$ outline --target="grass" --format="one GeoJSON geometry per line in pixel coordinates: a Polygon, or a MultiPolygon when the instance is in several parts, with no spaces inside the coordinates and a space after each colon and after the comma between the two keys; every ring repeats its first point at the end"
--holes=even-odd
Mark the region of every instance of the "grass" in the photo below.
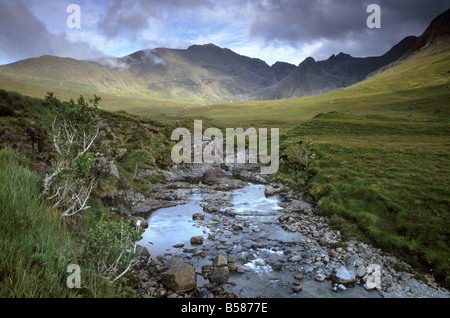
{"type": "Polygon", "coordinates": [[[347,115],[338,113],[331,113],[298,125],[285,134],[282,145],[282,154],[286,160],[279,177],[302,190],[307,190],[317,205],[319,212],[330,217],[331,224],[346,236],[358,236],[400,257],[421,270],[433,270],[437,277],[448,286],[450,282],[450,224],[448,207],[450,203],[450,159],[449,155],[450,147],[450,123],[411,122],[397,121],[392,118],[383,121],[349,119],[347,115]],[[315,160],[311,160],[306,173],[298,164],[292,149],[308,144],[309,154],[316,154],[315,160]]]}
{"type": "MultiPolygon", "coordinates": [[[[43,171],[39,164],[51,164],[52,156],[52,147],[48,131],[52,116],[50,111],[43,100],[0,90],[0,298],[81,297],[135,297],[135,282],[131,275],[126,275],[114,284],[98,276],[94,267],[86,262],[84,242],[89,228],[103,216],[110,219],[118,218],[102,203],[101,196],[92,196],[88,204],[92,207],[83,213],[82,220],[76,217],[70,218],[61,217],[60,212],[52,208],[50,203],[43,194],[42,175],[43,171]],[[78,264],[81,268],[81,289],[69,289],[65,283],[69,275],[66,268],[71,264],[78,264]]],[[[145,119],[123,113],[116,113],[101,111],[101,118],[110,125],[110,132],[101,131],[105,141],[109,135],[115,143],[104,144],[98,143],[97,150],[117,151],[119,147],[130,147],[130,154],[142,152],[148,155],[148,168],[164,164],[166,159],[167,136],[169,128],[177,125],[176,121],[145,119]]],[[[132,186],[147,185],[141,179],[131,181],[132,186]]],[[[117,181],[111,185],[111,194],[117,191],[117,181]]],[[[126,159],[123,163],[125,169],[130,165],[126,159]]]]}
{"type": "Polygon", "coordinates": [[[29,170],[24,163],[12,151],[5,148],[0,151],[0,185],[0,202],[1,214],[0,223],[1,249],[0,272],[0,297],[67,297],[74,296],[73,291],[67,288],[66,283],[67,276],[66,269],[69,264],[76,263],[76,258],[78,251],[74,238],[70,236],[63,223],[59,214],[47,206],[42,195],[42,184],[40,178],[29,170]]]}
{"type": "MultiPolygon", "coordinates": [[[[204,127],[278,127],[281,131],[281,167],[277,177],[299,190],[306,191],[317,204],[319,213],[329,216],[331,224],[346,236],[358,236],[405,260],[419,270],[432,270],[446,287],[450,287],[450,238],[449,209],[450,125],[449,90],[450,50],[427,55],[423,54],[375,75],[351,87],[321,95],[273,101],[253,101],[211,105],[179,104],[167,101],[123,98],[105,96],[104,108],[113,111],[121,109],[131,113],[109,114],[118,134],[114,135],[112,148],[117,149],[124,145],[130,145],[130,152],[118,163],[119,171],[138,189],[145,189],[145,180],[134,180],[136,165],[156,166],[165,162],[164,155],[158,159],[160,152],[156,150],[176,126],[191,128],[194,119],[204,119],[204,127]],[[293,150],[305,146],[310,155],[315,154],[305,170],[293,150]],[[137,154],[146,160],[137,162],[137,154]]],[[[0,79],[0,84],[19,91],[24,91],[43,96],[41,87],[0,79]]],[[[74,92],[60,91],[71,98],[74,92]]],[[[14,125],[12,117],[8,125],[14,125]]]]}
{"type": "Polygon", "coordinates": [[[0,182],[2,186],[0,190],[0,209],[1,214],[0,223],[0,298],[49,298],[86,297],[93,298],[116,297],[121,296],[128,297],[134,293],[126,278],[114,285],[97,276],[96,272],[83,259],[83,240],[78,231],[86,232],[89,225],[99,219],[103,206],[94,200],[94,207],[89,213],[85,214],[87,221],[77,226],[67,224],[67,219],[62,217],[60,213],[49,205],[42,193],[42,179],[29,169],[26,161],[9,148],[2,148],[0,152],[0,182]],[[71,274],[67,269],[70,264],[78,264],[81,269],[81,289],[71,289],[67,287],[67,280],[71,274]]]}

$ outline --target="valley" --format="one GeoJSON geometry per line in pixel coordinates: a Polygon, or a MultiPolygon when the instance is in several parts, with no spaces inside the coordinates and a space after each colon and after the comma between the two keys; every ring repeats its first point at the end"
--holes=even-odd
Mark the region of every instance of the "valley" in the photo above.
{"type": "MultiPolygon", "coordinates": [[[[173,208],[175,212],[186,203],[190,213],[183,212],[183,220],[162,220],[164,227],[185,222],[195,231],[165,245],[151,246],[145,239],[155,263],[143,264],[123,286],[133,286],[134,292],[122,287],[123,295],[160,297],[183,296],[184,291],[174,293],[160,287],[161,282],[148,277],[148,271],[158,277],[167,266],[167,256],[155,258],[166,251],[176,256],[181,249],[172,244],[187,244],[190,236],[205,236],[204,250],[212,258],[223,252],[239,268],[245,268],[250,280],[233,270],[232,276],[240,284],[227,286],[224,282],[209,289],[203,266],[210,266],[210,260],[190,250],[179,254],[185,263],[194,262],[202,285],[193,292],[197,297],[240,295],[246,297],[270,296],[277,297],[447,297],[450,284],[450,210],[450,120],[450,10],[434,20],[420,37],[407,37],[381,57],[356,58],[340,53],[320,62],[309,58],[299,65],[278,62],[271,66],[261,60],[248,58],[212,44],[192,46],[185,50],[161,48],[139,51],[122,58],[87,61],[48,56],[24,60],[0,67],[0,157],[6,164],[0,170],[1,184],[27,185],[27,191],[14,188],[16,192],[33,194],[30,206],[19,207],[27,198],[16,199],[12,192],[2,189],[0,196],[8,218],[1,221],[3,240],[11,246],[17,238],[6,230],[19,221],[20,233],[26,233],[26,225],[36,218],[40,222],[29,230],[42,233],[46,223],[51,223],[51,239],[39,238],[39,242],[59,258],[48,257],[23,234],[24,245],[29,246],[23,253],[5,247],[7,257],[0,264],[0,277],[17,277],[10,260],[21,259],[20,265],[33,279],[17,282],[15,297],[51,295],[108,297],[119,291],[103,285],[93,271],[89,272],[93,284],[78,292],[61,288],[63,266],[55,259],[82,260],[77,238],[85,238],[88,229],[103,216],[152,222],[152,215],[173,208]],[[41,221],[31,208],[38,203],[44,215],[53,209],[39,199],[39,181],[51,167],[55,155],[50,137],[51,111],[43,98],[49,90],[64,102],[83,94],[87,99],[101,95],[99,138],[94,151],[102,172],[98,185],[90,200],[91,209],[83,212],[82,221],[72,220],[67,225],[57,217],[41,221]],[[265,181],[248,166],[223,169],[225,180],[215,178],[211,184],[205,184],[206,165],[197,171],[188,165],[174,165],[169,155],[174,143],[170,138],[172,130],[181,127],[193,130],[194,120],[202,120],[204,128],[280,128],[280,168],[265,181]],[[338,292],[335,275],[341,265],[356,272],[360,266],[380,265],[383,284],[378,284],[378,294],[361,286],[373,272],[361,273],[355,288],[346,285],[338,292]],[[59,283],[46,279],[42,294],[37,287],[47,264],[59,283]],[[278,196],[264,195],[264,189],[275,191],[280,184],[284,190],[278,196]],[[71,247],[69,253],[59,244],[46,245],[51,241],[66,241],[71,247]],[[236,205],[237,215],[227,215],[226,211],[230,202],[236,205]],[[193,213],[206,213],[206,220],[191,220],[193,213]],[[291,202],[306,204],[308,209],[294,209],[291,202]],[[262,205],[246,210],[248,204],[260,201],[262,205]],[[35,289],[28,294],[25,286],[31,281],[35,289]],[[27,212],[19,216],[13,212],[22,209],[27,212]],[[239,221],[247,226],[232,228],[239,221]],[[278,294],[271,292],[271,286],[277,286],[278,294]],[[304,260],[291,261],[300,254],[304,260]],[[143,211],[134,210],[144,203],[143,211]],[[32,256],[33,264],[25,262],[32,256]],[[302,274],[303,280],[293,275],[302,274]]],[[[1,293],[6,296],[10,291],[5,283],[1,293]]]]}

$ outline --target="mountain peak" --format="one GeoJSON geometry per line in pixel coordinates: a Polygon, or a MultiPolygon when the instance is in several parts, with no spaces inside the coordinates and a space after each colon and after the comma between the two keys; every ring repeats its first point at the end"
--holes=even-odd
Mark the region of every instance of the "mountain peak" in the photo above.
{"type": "Polygon", "coordinates": [[[314,58],[312,57],[307,57],[304,61],[299,64],[299,68],[301,66],[312,64],[316,62],[314,58]]]}
{"type": "Polygon", "coordinates": [[[209,44],[197,45],[197,44],[189,46],[187,50],[191,50],[206,49],[212,49],[217,50],[217,49],[221,50],[225,50],[224,49],[212,43],[207,43],[209,44]]]}
{"type": "Polygon", "coordinates": [[[343,60],[347,59],[352,58],[351,55],[341,52],[337,55],[334,54],[330,56],[329,60],[343,60]]]}

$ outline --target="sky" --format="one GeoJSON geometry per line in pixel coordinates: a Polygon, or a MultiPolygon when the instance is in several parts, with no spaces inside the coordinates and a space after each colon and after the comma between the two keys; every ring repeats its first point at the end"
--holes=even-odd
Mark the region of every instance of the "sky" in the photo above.
{"type": "Polygon", "coordinates": [[[179,49],[185,49],[194,44],[212,44],[230,49],[239,54],[263,60],[270,65],[279,60],[297,65],[310,56],[320,61],[342,52],[358,57],[382,55],[406,36],[422,34],[433,19],[450,8],[450,0],[260,0],[66,0],[0,0],[0,65],[11,63],[26,58],[50,55],[88,60],[109,56],[120,57],[128,55],[139,50],[163,47],[179,49]],[[377,4],[380,9],[380,28],[369,28],[366,21],[373,12],[366,9],[371,4],[377,4]],[[69,22],[75,22],[72,10],[67,10],[70,4],[77,4],[80,10],[79,28],[73,28],[69,22]]]}

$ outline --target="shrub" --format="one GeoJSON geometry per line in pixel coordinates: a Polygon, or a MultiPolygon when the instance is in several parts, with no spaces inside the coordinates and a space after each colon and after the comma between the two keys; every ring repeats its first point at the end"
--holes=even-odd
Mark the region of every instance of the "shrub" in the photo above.
{"type": "Polygon", "coordinates": [[[144,229],[132,227],[129,222],[124,222],[122,218],[120,222],[114,221],[109,221],[102,217],[89,231],[86,241],[85,249],[88,262],[95,266],[100,276],[115,281],[126,273],[136,262],[138,254],[136,242],[140,240],[144,229]]]}
{"type": "Polygon", "coordinates": [[[70,216],[89,208],[86,204],[92,191],[95,187],[97,183],[96,173],[93,156],[90,150],[99,133],[98,112],[97,106],[100,99],[96,95],[94,100],[90,100],[92,107],[80,96],[76,103],[72,98],[69,103],[62,103],[54,97],[53,93],[48,93],[46,97],[46,101],[50,106],[54,114],[54,119],[52,125],[52,132],[53,144],[57,157],[52,174],[47,176],[44,181],[44,192],[49,194],[49,199],[55,200],[54,207],[61,209],[64,216],[70,216]]]}

